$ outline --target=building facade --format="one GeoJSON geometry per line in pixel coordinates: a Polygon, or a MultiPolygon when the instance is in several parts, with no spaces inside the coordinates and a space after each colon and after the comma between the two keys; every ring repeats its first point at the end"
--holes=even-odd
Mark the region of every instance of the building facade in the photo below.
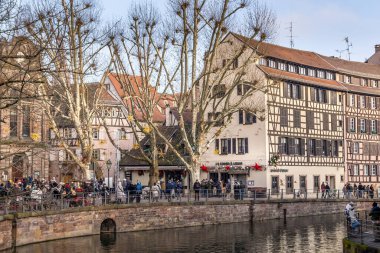
{"type": "MultiPolygon", "coordinates": [[[[342,189],[346,182],[370,184],[376,184],[380,173],[377,161],[380,149],[378,145],[380,129],[378,119],[380,65],[365,63],[351,62],[331,57],[327,57],[311,52],[287,48],[266,43],[262,43],[257,51],[257,59],[248,66],[248,73],[255,73],[256,77],[262,78],[262,85],[267,88],[256,91],[249,101],[262,101],[265,105],[266,113],[264,121],[254,120],[246,124],[244,115],[240,112],[233,115],[232,120],[214,142],[216,148],[208,150],[201,158],[208,169],[207,173],[203,173],[203,177],[226,180],[239,180],[251,188],[269,188],[274,192],[282,191],[292,195],[295,190],[304,189],[310,191],[318,190],[322,182],[329,184],[332,189],[342,189]],[[231,168],[240,168],[243,176],[237,175],[231,168]]],[[[229,42],[227,46],[222,45],[219,49],[223,56],[228,58],[229,48],[243,42],[254,51],[258,43],[236,34],[228,34],[225,40],[229,42]]],[[[238,85],[236,93],[237,97],[242,92],[238,85]]],[[[245,62],[243,53],[239,62],[245,62]]]]}

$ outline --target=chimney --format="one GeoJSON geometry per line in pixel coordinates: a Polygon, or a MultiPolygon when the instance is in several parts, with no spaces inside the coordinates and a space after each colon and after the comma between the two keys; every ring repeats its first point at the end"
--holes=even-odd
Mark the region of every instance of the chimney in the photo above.
{"type": "Polygon", "coordinates": [[[375,45],[375,53],[379,52],[380,50],[380,44],[376,44],[378,45],[375,45]]]}

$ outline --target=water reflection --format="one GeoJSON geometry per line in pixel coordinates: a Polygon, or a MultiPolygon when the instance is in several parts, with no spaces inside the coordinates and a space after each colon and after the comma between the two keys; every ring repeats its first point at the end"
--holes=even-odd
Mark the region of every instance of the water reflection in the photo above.
{"type": "Polygon", "coordinates": [[[58,253],[68,252],[72,253],[79,252],[181,252],[270,252],[342,252],[342,240],[345,235],[344,218],[340,215],[329,215],[324,216],[288,219],[286,224],[281,220],[258,222],[252,224],[248,222],[244,223],[228,224],[163,230],[136,232],[116,234],[105,234],[101,237],[97,236],[74,238],[31,245],[17,248],[17,252],[24,253],[34,252],[43,253],[53,252],[58,253]]]}

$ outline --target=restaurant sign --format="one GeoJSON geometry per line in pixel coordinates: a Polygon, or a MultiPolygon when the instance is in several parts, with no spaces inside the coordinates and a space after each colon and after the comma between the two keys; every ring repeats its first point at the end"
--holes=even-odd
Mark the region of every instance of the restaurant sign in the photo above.
{"type": "Polygon", "coordinates": [[[274,168],[276,169],[271,169],[270,172],[280,172],[278,173],[282,172],[284,173],[289,171],[287,170],[289,169],[284,169],[274,168]]]}

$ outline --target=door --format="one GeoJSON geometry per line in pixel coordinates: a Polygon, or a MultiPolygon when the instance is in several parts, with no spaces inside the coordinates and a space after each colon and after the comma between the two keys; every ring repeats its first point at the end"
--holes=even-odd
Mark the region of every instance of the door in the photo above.
{"type": "Polygon", "coordinates": [[[307,186],[306,180],[306,176],[300,176],[300,190],[303,190],[301,191],[306,192],[307,186]]]}
{"type": "Polygon", "coordinates": [[[209,175],[209,179],[210,179],[214,182],[218,182],[219,181],[218,178],[218,173],[212,172],[210,172],[209,175]]]}
{"type": "Polygon", "coordinates": [[[294,189],[293,178],[293,176],[286,176],[286,193],[288,194],[292,194],[294,189]]]}
{"type": "Polygon", "coordinates": [[[272,176],[271,192],[275,194],[277,194],[279,191],[279,177],[277,176],[272,176]]]}
{"type": "Polygon", "coordinates": [[[336,188],[335,181],[335,176],[330,176],[329,180],[330,188],[331,189],[335,189],[336,188]]]}

